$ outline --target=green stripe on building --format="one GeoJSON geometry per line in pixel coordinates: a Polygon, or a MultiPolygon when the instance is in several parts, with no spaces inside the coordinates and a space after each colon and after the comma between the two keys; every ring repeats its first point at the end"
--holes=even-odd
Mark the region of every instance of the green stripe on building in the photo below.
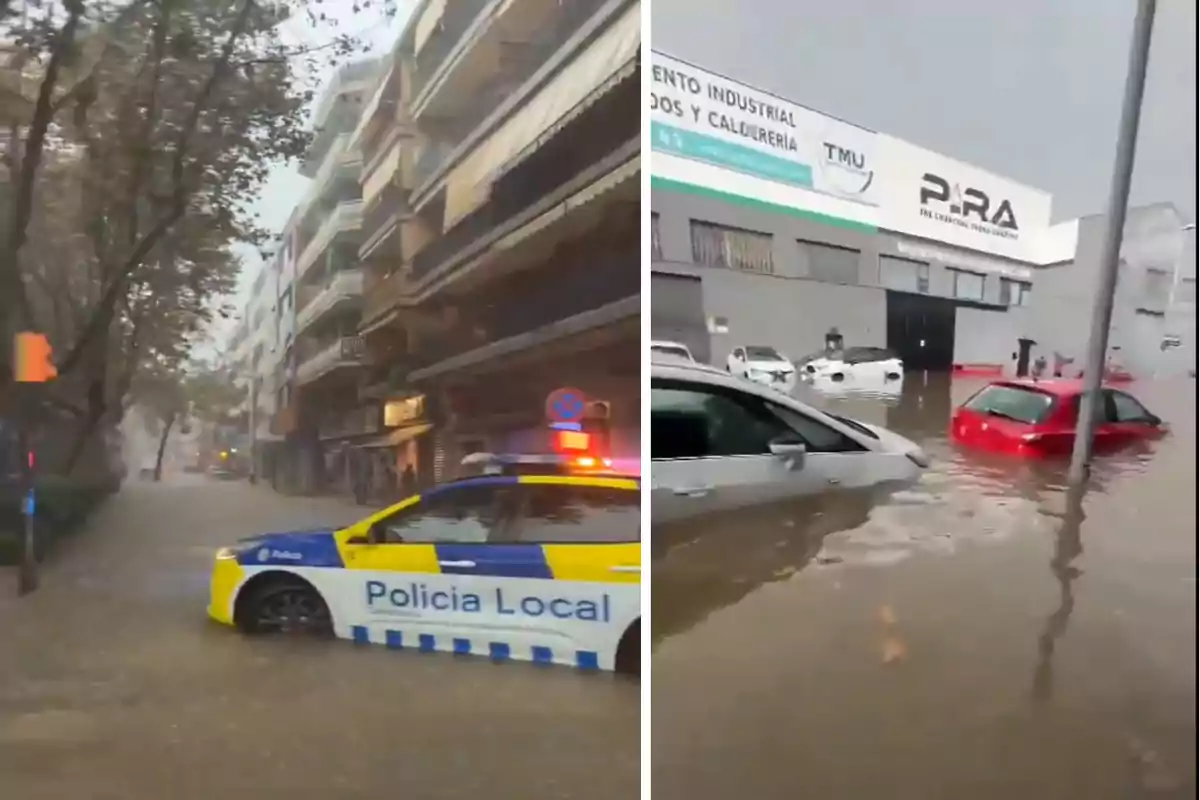
{"type": "Polygon", "coordinates": [[[709,198],[759,211],[800,218],[819,223],[854,231],[873,233],[877,231],[877,227],[870,224],[784,205],[675,180],[651,175],[651,186],[655,189],[709,198]]]}

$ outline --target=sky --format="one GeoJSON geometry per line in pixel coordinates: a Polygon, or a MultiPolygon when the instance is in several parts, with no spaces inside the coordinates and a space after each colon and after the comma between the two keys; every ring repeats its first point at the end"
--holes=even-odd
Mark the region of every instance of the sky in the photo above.
{"type": "MultiPolygon", "coordinates": [[[[904,139],[1054,194],[1055,221],[1104,211],[1110,180],[1136,0],[1009,0],[1000,4],[974,0],[840,0],[824,3],[768,0],[651,0],[653,48],[831,115],[904,139]]],[[[1196,60],[1197,3],[1193,0],[1159,0],[1131,196],[1133,204],[1172,201],[1190,221],[1196,218],[1197,99],[1196,60]]]]}

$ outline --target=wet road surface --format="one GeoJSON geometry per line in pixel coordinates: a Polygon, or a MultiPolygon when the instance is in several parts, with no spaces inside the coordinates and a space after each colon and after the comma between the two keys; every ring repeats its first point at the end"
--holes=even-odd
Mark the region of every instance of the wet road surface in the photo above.
{"type": "MultiPolygon", "coordinates": [[[[19,601],[0,599],[0,798],[107,800],[210,800],[217,797],[358,798],[630,798],[638,796],[639,688],[635,681],[521,664],[499,665],[438,654],[397,653],[338,642],[248,639],[205,621],[208,570],[215,547],[256,532],[352,521],[362,510],[336,500],[284,498],[264,488],[184,477],[172,485],[131,484],[92,521],[92,528],[64,547],[44,574],[41,591],[19,601]]],[[[0,571],[0,591],[11,594],[11,576],[0,571]]]]}
{"type": "Polygon", "coordinates": [[[938,461],[919,485],[886,498],[846,496],[809,501],[779,530],[719,517],[700,528],[654,530],[652,549],[652,781],[655,800],[818,798],[1008,799],[1196,797],[1196,384],[1134,385],[1132,391],[1173,426],[1173,434],[1150,449],[1098,460],[1077,537],[1064,522],[1064,468],[956,453],[944,437],[950,412],[983,382],[908,377],[900,397],[816,398],[815,404],[895,429],[922,443],[938,461]]]}

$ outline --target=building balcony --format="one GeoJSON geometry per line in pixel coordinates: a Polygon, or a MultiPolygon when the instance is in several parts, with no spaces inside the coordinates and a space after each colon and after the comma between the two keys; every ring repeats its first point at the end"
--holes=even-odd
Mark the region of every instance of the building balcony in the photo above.
{"type": "Polygon", "coordinates": [[[422,73],[420,54],[413,82],[412,113],[422,131],[428,133],[442,144],[440,157],[421,171],[428,177],[448,162],[458,147],[524,85],[540,71],[553,71],[561,68],[548,62],[574,38],[586,38],[589,20],[602,27],[606,5],[611,11],[622,3],[615,0],[511,0],[507,2],[493,2],[473,19],[470,29],[461,34],[455,48],[444,58],[433,74],[422,73]]]}
{"type": "Polygon", "coordinates": [[[410,215],[406,193],[398,186],[390,184],[377,194],[372,202],[367,205],[362,224],[362,243],[359,250],[359,257],[364,261],[395,261],[398,267],[403,255],[401,248],[401,234],[402,224],[410,215]]]}
{"type": "Polygon", "coordinates": [[[361,270],[345,270],[334,273],[297,312],[295,327],[296,333],[301,333],[316,321],[339,308],[360,303],[363,295],[363,274],[361,270]]]}
{"type": "Polygon", "coordinates": [[[393,310],[400,306],[410,304],[414,295],[414,286],[406,271],[396,270],[372,285],[364,300],[363,320],[367,327],[376,327],[393,310]]]}
{"type": "Polygon", "coordinates": [[[363,205],[361,199],[337,204],[315,233],[304,246],[296,263],[296,280],[299,281],[331,244],[341,237],[345,237],[349,234],[356,234],[361,230],[363,215],[363,205]]]}
{"type": "Polygon", "coordinates": [[[320,200],[335,181],[343,184],[349,178],[356,184],[362,169],[362,154],[353,144],[351,134],[345,133],[338,135],[330,147],[328,153],[315,172],[304,199],[299,205],[304,208],[320,200]]]}
{"type": "Polygon", "coordinates": [[[299,362],[296,371],[296,383],[301,386],[312,383],[336,371],[359,368],[366,363],[367,351],[362,336],[342,336],[323,344],[316,345],[310,355],[299,362]]]}
{"type": "MultiPolygon", "coordinates": [[[[627,166],[640,150],[640,97],[639,74],[637,70],[620,73],[618,84],[607,86],[574,116],[555,129],[541,131],[543,136],[534,146],[517,154],[507,170],[495,177],[482,203],[461,215],[462,209],[469,209],[478,199],[466,197],[463,184],[447,185],[446,217],[455,221],[447,231],[414,254],[412,261],[413,280],[420,282],[438,270],[471,257],[491,239],[529,223],[539,213],[557,208],[566,213],[566,201],[608,173],[627,166]]],[[[453,178],[470,183],[469,172],[453,178]]]]}

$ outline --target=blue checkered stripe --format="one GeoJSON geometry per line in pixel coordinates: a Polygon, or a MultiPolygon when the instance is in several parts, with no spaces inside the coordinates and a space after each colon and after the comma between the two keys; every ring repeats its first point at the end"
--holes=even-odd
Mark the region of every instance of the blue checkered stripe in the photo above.
{"type": "MultiPolygon", "coordinates": [[[[505,662],[511,660],[531,661],[536,664],[555,664],[556,659],[554,650],[549,647],[536,645],[529,647],[527,653],[523,653],[504,642],[461,637],[439,636],[428,633],[408,633],[398,630],[387,629],[383,643],[390,649],[413,650],[420,652],[450,652],[456,655],[485,656],[495,662],[505,662]]],[[[559,662],[567,662],[582,670],[599,670],[599,654],[593,651],[576,650],[569,659],[562,658],[563,653],[559,653],[559,662]]],[[[354,643],[363,645],[372,644],[369,630],[366,626],[356,625],[351,627],[351,636],[354,643]]]]}

